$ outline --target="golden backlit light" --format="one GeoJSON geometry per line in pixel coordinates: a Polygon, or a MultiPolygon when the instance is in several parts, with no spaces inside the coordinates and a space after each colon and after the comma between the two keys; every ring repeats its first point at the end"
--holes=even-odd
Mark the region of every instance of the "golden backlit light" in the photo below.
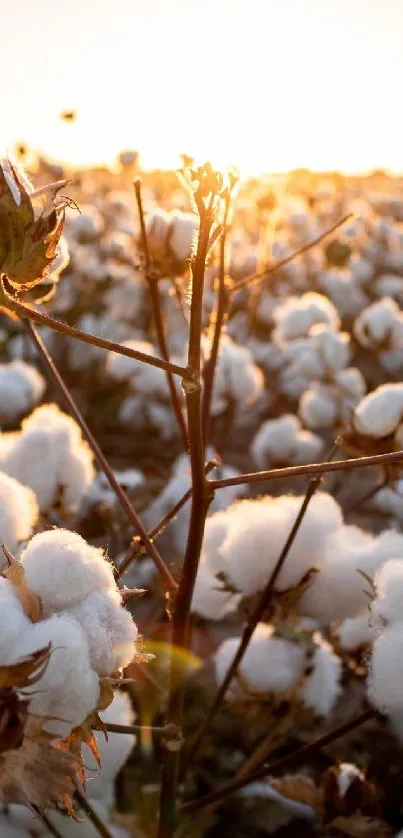
{"type": "Polygon", "coordinates": [[[400,38],[403,24],[402,0],[216,0],[72,0],[64,5],[45,0],[13,4],[0,0],[4,10],[0,63],[2,71],[1,144],[3,151],[21,139],[55,157],[81,164],[111,162],[121,148],[139,148],[144,166],[176,166],[181,151],[221,166],[234,162],[245,172],[282,171],[297,167],[362,171],[381,166],[397,171],[403,169],[403,119],[400,98],[403,64],[400,38]],[[77,120],[60,120],[62,110],[77,112],[77,120]]]}

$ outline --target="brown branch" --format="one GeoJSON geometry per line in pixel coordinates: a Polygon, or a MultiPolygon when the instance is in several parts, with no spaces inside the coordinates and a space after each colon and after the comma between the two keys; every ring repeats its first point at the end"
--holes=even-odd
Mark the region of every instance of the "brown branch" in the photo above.
{"type": "Polygon", "coordinates": [[[80,807],[85,813],[99,835],[103,838],[113,838],[113,835],[100,818],[86,797],[81,791],[80,789],[76,789],[75,796],[80,807]]]}
{"type": "MultiPolygon", "coordinates": [[[[243,631],[239,646],[223,681],[220,686],[213,704],[195,735],[186,754],[184,770],[188,767],[198,752],[203,739],[223,702],[224,698],[231,683],[236,676],[240,664],[245,654],[257,625],[263,617],[272,601],[275,591],[275,584],[282,569],[299,530],[311,499],[315,493],[321,482],[321,478],[317,476],[311,479],[299,512],[260,598],[254,610],[249,617],[243,631]]],[[[337,444],[336,444],[330,456],[332,456],[337,444]]]]}
{"type": "Polygon", "coordinates": [[[381,466],[386,464],[403,462],[403,450],[381,454],[330,462],[297,466],[291,466],[259,472],[249,473],[235,477],[209,481],[214,490],[229,486],[238,485],[245,483],[253,483],[271,480],[299,477],[338,471],[348,470],[373,466],[381,466]]]}
{"type": "Polygon", "coordinates": [[[258,281],[261,281],[284,267],[296,258],[316,246],[337,229],[348,221],[354,217],[354,213],[349,213],[343,217],[328,229],[314,239],[299,248],[288,256],[280,260],[273,265],[260,272],[254,274],[234,284],[231,289],[231,294],[241,290],[258,281]]]}
{"type": "MultiPolygon", "coordinates": [[[[86,343],[95,346],[126,356],[180,376],[188,381],[194,381],[196,377],[193,370],[141,352],[112,341],[94,336],[51,317],[7,295],[7,307],[21,317],[86,343]]],[[[4,305],[4,298],[2,298],[2,305],[4,305]]]]}
{"type": "MultiPolygon", "coordinates": [[[[166,721],[181,729],[183,710],[183,689],[177,687],[176,669],[177,665],[176,649],[188,648],[190,640],[190,607],[202,545],[206,515],[213,493],[204,473],[204,447],[201,412],[201,384],[184,383],[188,422],[189,444],[192,484],[192,499],[190,523],[182,573],[173,608],[170,673],[170,689],[166,721]]],[[[195,196],[199,210],[200,223],[197,250],[192,270],[192,290],[188,362],[195,370],[200,371],[201,361],[202,312],[205,266],[214,214],[213,210],[214,194],[211,195],[208,207],[204,206],[203,197],[195,196]]],[[[179,752],[165,749],[163,759],[158,838],[172,838],[177,824],[177,795],[179,752]]]]}
{"type": "Polygon", "coordinates": [[[217,300],[217,306],[214,312],[213,329],[213,336],[210,353],[204,367],[204,385],[202,415],[203,432],[205,444],[210,441],[211,423],[211,404],[213,393],[215,376],[219,353],[220,342],[225,320],[227,316],[230,298],[230,292],[229,287],[226,283],[225,274],[226,246],[228,230],[228,219],[231,197],[231,193],[229,189],[225,201],[222,231],[220,241],[219,270],[217,300]]]}
{"type": "Polygon", "coordinates": [[[371,719],[377,715],[375,710],[369,709],[349,722],[344,724],[327,734],[314,740],[295,751],[257,770],[245,777],[239,778],[229,783],[216,791],[184,804],[181,808],[181,813],[188,815],[208,806],[222,802],[240,789],[249,784],[281,770],[293,768],[302,763],[322,748],[341,738],[371,719]]]}
{"type": "MultiPolygon", "coordinates": [[[[169,355],[164,323],[162,315],[161,304],[156,273],[152,269],[147,236],[141,190],[141,182],[140,178],[136,178],[134,185],[141,230],[141,237],[145,263],[145,277],[148,285],[158,345],[161,356],[166,362],[169,362],[169,355]]],[[[185,449],[186,451],[188,447],[188,437],[186,424],[184,418],[178,393],[172,373],[169,371],[166,372],[173,411],[175,415],[185,449]]]]}
{"type": "Polygon", "coordinates": [[[150,556],[155,563],[169,590],[176,591],[177,585],[154,544],[149,538],[146,530],[140,520],[129,498],[124,490],[120,485],[113,471],[85,421],[70,392],[62,378],[48,350],[42,340],[35,326],[28,320],[24,319],[23,322],[26,329],[37,349],[45,367],[61,394],[69,411],[80,427],[84,436],[89,444],[100,467],[117,497],[130,522],[141,538],[150,556]]]}
{"type": "Polygon", "coordinates": [[[167,725],[161,726],[139,725],[127,725],[110,723],[106,723],[105,727],[108,732],[120,734],[134,734],[145,731],[160,735],[168,735],[173,732],[173,728],[167,725]]]}

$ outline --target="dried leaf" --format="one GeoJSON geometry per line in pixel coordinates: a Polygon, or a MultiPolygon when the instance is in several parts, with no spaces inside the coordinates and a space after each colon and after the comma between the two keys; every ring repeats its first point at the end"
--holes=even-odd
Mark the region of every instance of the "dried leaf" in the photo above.
{"type": "Polygon", "coordinates": [[[277,780],[270,780],[270,784],[281,794],[290,799],[309,805],[320,815],[323,813],[323,795],[322,790],[316,787],[314,783],[309,777],[302,775],[297,775],[293,776],[287,776],[277,780]]]}
{"type": "MultiPolygon", "coordinates": [[[[49,739],[49,734],[40,733],[36,736],[25,736],[22,746],[17,750],[8,751],[2,755],[0,763],[0,798],[13,803],[18,803],[32,807],[36,807],[41,811],[47,808],[55,809],[61,801],[66,805],[66,801],[71,800],[75,792],[78,761],[75,755],[53,746],[49,739]]],[[[42,719],[35,721],[37,726],[44,723],[42,719]]]]}
{"type": "Polygon", "coordinates": [[[0,667],[0,688],[12,688],[19,689],[32,686],[40,680],[47,668],[51,651],[51,643],[14,664],[0,667]]]}
{"type": "Polygon", "coordinates": [[[384,821],[360,814],[356,814],[349,817],[340,816],[333,820],[329,827],[329,835],[338,838],[338,836],[348,836],[348,838],[389,838],[392,834],[390,827],[384,821]]]}
{"type": "Polygon", "coordinates": [[[40,598],[30,590],[25,581],[25,573],[23,565],[10,552],[4,544],[3,551],[8,561],[9,566],[3,574],[13,586],[28,618],[34,623],[39,622],[42,618],[42,604],[40,598]]]}
{"type": "Polygon", "coordinates": [[[0,688],[0,753],[17,749],[22,745],[24,734],[24,730],[27,722],[29,701],[20,697],[16,691],[10,688],[0,688]]]}

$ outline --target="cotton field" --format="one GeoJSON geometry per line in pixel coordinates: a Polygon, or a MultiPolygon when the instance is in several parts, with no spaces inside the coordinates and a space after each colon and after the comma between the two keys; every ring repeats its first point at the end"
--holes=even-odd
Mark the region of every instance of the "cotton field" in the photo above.
{"type": "Polygon", "coordinates": [[[397,837],[403,827],[403,206],[402,180],[381,175],[365,178],[299,173],[242,180],[234,169],[220,172],[185,158],[181,172],[138,172],[137,157],[121,157],[114,170],[56,168],[43,159],[33,159],[25,172],[22,160],[0,160],[0,425],[0,763],[0,838],[127,838],[313,836],[397,837]]]}

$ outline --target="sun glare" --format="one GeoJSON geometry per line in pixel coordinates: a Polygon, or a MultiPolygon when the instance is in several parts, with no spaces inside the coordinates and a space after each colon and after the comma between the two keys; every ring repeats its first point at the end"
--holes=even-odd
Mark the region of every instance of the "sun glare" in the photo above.
{"type": "MultiPolygon", "coordinates": [[[[279,6],[273,0],[207,0],[203,2],[178,0],[101,3],[80,3],[76,0],[56,12],[48,0],[38,2],[46,14],[45,50],[39,49],[31,32],[21,33],[27,60],[14,72],[2,97],[3,143],[9,146],[17,140],[25,140],[52,156],[80,164],[111,162],[122,147],[139,148],[144,166],[175,166],[182,151],[220,166],[235,162],[243,172],[281,171],[304,165],[318,170],[338,168],[347,171],[361,171],[380,166],[402,170],[403,118],[396,103],[403,67],[398,35],[403,21],[403,6],[393,0],[383,3],[364,0],[319,3],[287,0],[279,6]],[[58,117],[62,108],[78,111],[75,122],[64,122],[58,117]],[[58,27],[57,45],[52,36],[58,27]]],[[[39,20],[27,3],[25,12],[34,34],[39,20]]],[[[0,62],[10,61],[6,39],[0,62]]],[[[12,10],[5,27],[13,23],[12,10]]]]}

